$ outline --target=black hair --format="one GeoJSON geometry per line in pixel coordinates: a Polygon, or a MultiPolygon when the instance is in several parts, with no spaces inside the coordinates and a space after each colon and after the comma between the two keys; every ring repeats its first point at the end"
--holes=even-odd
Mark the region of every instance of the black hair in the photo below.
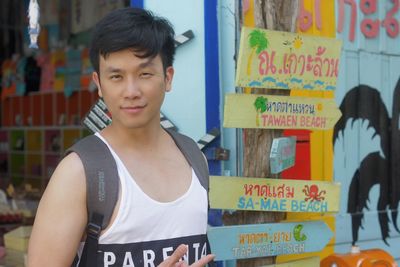
{"type": "Polygon", "coordinates": [[[153,58],[160,54],[164,70],[165,71],[167,67],[172,66],[175,52],[174,29],[169,21],[161,17],[156,16],[151,12],[144,9],[128,7],[112,11],[99,21],[93,29],[90,47],[90,59],[95,71],[99,74],[99,59],[100,55],[105,58],[111,53],[126,49],[131,49],[135,56],[142,58],[153,58]]]}

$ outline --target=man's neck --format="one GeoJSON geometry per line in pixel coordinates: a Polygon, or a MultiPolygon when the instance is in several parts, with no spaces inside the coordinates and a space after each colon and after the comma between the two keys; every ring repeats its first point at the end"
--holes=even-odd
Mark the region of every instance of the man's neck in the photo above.
{"type": "Polygon", "coordinates": [[[166,133],[159,124],[153,126],[149,126],[145,128],[141,128],[129,129],[118,127],[111,125],[105,129],[101,133],[102,135],[111,145],[119,148],[140,150],[149,149],[157,147],[160,143],[160,141],[166,133]]]}

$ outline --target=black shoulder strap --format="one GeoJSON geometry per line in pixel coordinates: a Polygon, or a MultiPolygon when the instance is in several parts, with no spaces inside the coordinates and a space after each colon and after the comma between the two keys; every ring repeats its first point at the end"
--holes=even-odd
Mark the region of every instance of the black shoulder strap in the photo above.
{"type": "Polygon", "coordinates": [[[197,176],[201,184],[208,192],[209,188],[209,173],[207,163],[205,157],[201,151],[198,147],[197,143],[192,140],[192,139],[173,130],[165,129],[170,135],[173,139],[180,150],[193,169],[197,176]]]}
{"type": "MultiPolygon", "coordinates": [[[[79,267],[97,267],[97,257],[98,239],[102,229],[106,228],[110,220],[116,203],[118,199],[119,183],[119,177],[116,163],[111,153],[106,144],[95,135],[91,135],[82,139],[66,151],[65,155],[74,152],[78,154],[83,164],[86,176],[87,196],[88,223],[86,232],[87,236],[85,244],[79,262],[79,267]]],[[[76,258],[74,262],[78,260],[76,258]]]]}

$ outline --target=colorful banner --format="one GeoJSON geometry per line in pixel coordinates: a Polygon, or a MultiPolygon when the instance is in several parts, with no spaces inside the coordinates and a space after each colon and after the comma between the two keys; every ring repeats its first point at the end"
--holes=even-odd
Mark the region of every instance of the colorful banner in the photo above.
{"type": "Polygon", "coordinates": [[[319,213],[339,211],[340,185],[335,183],[320,181],[277,179],[237,177],[217,176],[210,176],[210,189],[209,196],[211,208],[220,209],[242,210],[265,211],[292,212],[312,212],[319,213]]]}
{"type": "Polygon", "coordinates": [[[276,174],[281,172],[295,165],[296,143],[296,136],[291,137],[285,137],[277,138],[273,139],[273,142],[271,147],[270,156],[270,161],[269,159],[270,165],[271,173],[276,174]]]}
{"type": "Polygon", "coordinates": [[[242,29],[237,67],[236,80],[236,86],[262,88],[293,89],[322,90],[335,90],[338,73],[340,52],[341,50],[341,41],[337,39],[311,36],[296,33],[273,31],[255,28],[242,27],[242,29]]]}
{"type": "Polygon", "coordinates": [[[279,129],[299,129],[324,130],[333,128],[335,124],[341,116],[341,112],[336,106],[334,99],[314,98],[268,95],[246,94],[225,94],[224,119],[223,126],[230,128],[256,128],[279,129]]]}
{"type": "Polygon", "coordinates": [[[298,254],[319,251],[323,249],[329,241],[333,235],[329,227],[322,221],[306,221],[304,222],[276,223],[266,224],[240,225],[232,226],[212,227],[208,229],[208,237],[210,242],[211,250],[216,256],[216,260],[245,259],[249,258],[273,256],[287,254],[298,254]]]}

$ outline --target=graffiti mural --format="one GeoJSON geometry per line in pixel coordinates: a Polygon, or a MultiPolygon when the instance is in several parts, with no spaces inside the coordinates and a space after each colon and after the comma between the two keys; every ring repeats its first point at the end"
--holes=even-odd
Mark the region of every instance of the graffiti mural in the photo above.
{"type": "Polygon", "coordinates": [[[364,249],[380,248],[391,254],[400,263],[400,218],[399,214],[400,188],[400,133],[399,124],[400,102],[400,36],[399,32],[400,12],[400,0],[336,0],[336,27],[337,37],[343,41],[343,47],[337,87],[335,94],[336,101],[343,115],[335,126],[332,139],[334,147],[334,180],[342,184],[340,212],[336,218],[336,231],[335,252],[348,253],[352,244],[364,249]]]}
{"type": "Polygon", "coordinates": [[[381,151],[373,151],[365,156],[352,177],[348,193],[347,211],[351,216],[353,246],[358,240],[358,232],[362,224],[364,216],[364,209],[374,208],[368,206],[370,189],[375,185],[380,185],[377,208],[382,240],[387,244],[386,240],[389,236],[389,223],[392,223],[397,232],[400,232],[397,221],[398,213],[398,207],[400,199],[400,169],[398,165],[400,161],[400,132],[399,128],[400,100],[400,79],[399,79],[393,92],[393,100],[391,117],[386,107],[378,90],[367,85],[359,85],[347,92],[340,106],[340,109],[343,115],[336,125],[334,130],[333,141],[335,143],[344,130],[348,121],[352,123],[359,119],[367,121],[367,128],[372,128],[375,132],[372,137],[379,136],[381,151]]]}

